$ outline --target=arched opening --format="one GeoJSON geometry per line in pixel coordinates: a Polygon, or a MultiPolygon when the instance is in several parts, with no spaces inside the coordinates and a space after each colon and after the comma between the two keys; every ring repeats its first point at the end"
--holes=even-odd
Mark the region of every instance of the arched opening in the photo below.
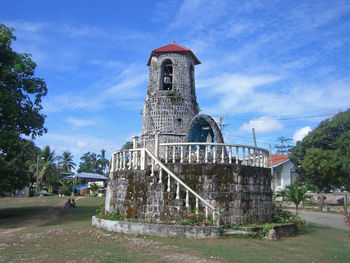
{"type": "Polygon", "coordinates": [[[220,143],[224,143],[223,138],[221,132],[216,123],[209,115],[199,114],[201,115],[196,115],[192,120],[189,126],[189,129],[187,134],[187,138],[186,138],[188,142],[197,142],[220,143]]]}
{"type": "Polygon", "coordinates": [[[172,90],[173,78],[173,64],[171,60],[167,59],[162,63],[162,90],[172,90]]]}

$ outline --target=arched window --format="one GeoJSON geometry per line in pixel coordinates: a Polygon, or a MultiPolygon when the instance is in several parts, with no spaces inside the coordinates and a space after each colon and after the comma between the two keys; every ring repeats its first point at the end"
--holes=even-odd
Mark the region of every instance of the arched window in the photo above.
{"type": "Polygon", "coordinates": [[[165,90],[172,90],[173,76],[173,64],[171,60],[168,59],[164,61],[162,65],[162,89],[165,90]]]}

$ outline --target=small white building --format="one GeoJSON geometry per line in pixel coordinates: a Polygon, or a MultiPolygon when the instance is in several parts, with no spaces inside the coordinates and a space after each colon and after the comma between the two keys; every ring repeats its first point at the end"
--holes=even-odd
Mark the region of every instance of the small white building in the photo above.
{"type": "MultiPolygon", "coordinates": [[[[293,184],[296,180],[298,176],[297,171],[296,173],[296,168],[289,158],[289,155],[275,154],[272,155],[273,171],[273,179],[271,183],[272,190],[275,192],[278,192],[283,190],[289,185],[293,184]]],[[[269,166],[271,169],[271,158],[269,155],[268,160],[269,166]]]]}

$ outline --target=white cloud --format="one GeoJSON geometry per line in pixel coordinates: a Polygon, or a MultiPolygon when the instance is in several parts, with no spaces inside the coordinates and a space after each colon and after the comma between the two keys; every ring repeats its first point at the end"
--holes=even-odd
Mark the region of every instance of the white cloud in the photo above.
{"type": "Polygon", "coordinates": [[[283,128],[283,124],[279,121],[275,119],[267,117],[261,117],[257,119],[250,120],[249,123],[245,123],[238,129],[241,131],[247,132],[251,132],[253,127],[255,129],[256,133],[268,133],[280,130],[284,129],[283,128]]]}
{"type": "Polygon", "coordinates": [[[293,136],[293,140],[296,144],[297,141],[301,141],[305,136],[307,136],[310,131],[312,131],[311,127],[309,126],[305,126],[307,127],[304,127],[296,131],[293,136]]]}
{"type": "Polygon", "coordinates": [[[71,124],[74,128],[78,128],[92,126],[96,123],[95,122],[91,120],[87,120],[75,118],[69,118],[65,121],[67,121],[67,123],[71,124]]]}

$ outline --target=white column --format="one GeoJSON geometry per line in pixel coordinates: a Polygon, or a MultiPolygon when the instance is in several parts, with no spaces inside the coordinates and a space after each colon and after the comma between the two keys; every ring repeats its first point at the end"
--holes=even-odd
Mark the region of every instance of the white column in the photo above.
{"type": "Polygon", "coordinates": [[[179,192],[180,194],[179,186],[179,182],[177,182],[176,195],[176,199],[179,199],[179,192]]]}
{"type": "Polygon", "coordinates": [[[186,191],[186,197],[185,201],[186,199],[185,203],[185,207],[188,208],[189,208],[189,193],[187,189],[186,191]]]}
{"type": "Polygon", "coordinates": [[[197,163],[199,163],[199,156],[200,150],[199,152],[200,148],[199,145],[196,145],[196,151],[197,163]]]}
{"type": "Polygon", "coordinates": [[[168,146],[165,146],[165,163],[168,163],[168,146]]]}
{"type": "Polygon", "coordinates": [[[175,163],[176,153],[176,146],[173,146],[172,158],[172,162],[175,163]]]}
{"type": "Polygon", "coordinates": [[[133,139],[133,149],[137,149],[138,147],[138,140],[139,136],[134,136],[132,137],[133,139]]]}

